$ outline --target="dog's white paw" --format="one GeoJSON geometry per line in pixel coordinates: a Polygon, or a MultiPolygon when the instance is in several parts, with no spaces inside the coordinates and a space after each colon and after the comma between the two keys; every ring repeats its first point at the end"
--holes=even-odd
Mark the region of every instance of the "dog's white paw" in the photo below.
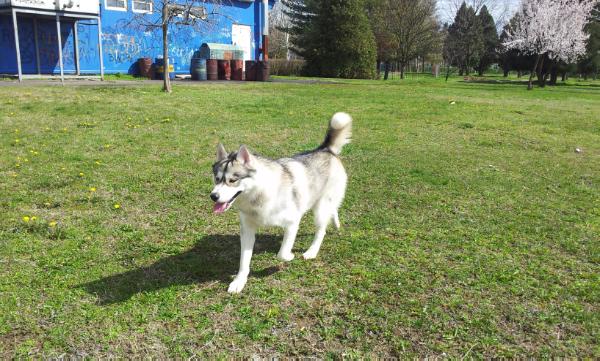
{"type": "Polygon", "coordinates": [[[278,254],[277,257],[280,260],[286,262],[288,262],[294,259],[294,257],[295,257],[293,253],[288,253],[290,254],[278,254]]]}
{"type": "Polygon", "coordinates": [[[318,251],[317,249],[316,251],[314,250],[308,249],[304,254],[303,252],[303,257],[305,260],[314,259],[317,257],[318,251]]]}
{"type": "Polygon", "coordinates": [[[228,293],[237,294],[241,292],[244,288],[248,278],[236,277],[230,284],[228,289],[228,293]]]}

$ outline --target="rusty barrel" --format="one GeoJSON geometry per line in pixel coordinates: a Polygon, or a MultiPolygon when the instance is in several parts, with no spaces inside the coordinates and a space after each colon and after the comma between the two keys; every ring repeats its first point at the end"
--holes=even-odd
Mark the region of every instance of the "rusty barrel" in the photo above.
{"type": "Polygon", "coordinates": [[[152,59],[150,58],[140,58],[138,59],[138,63],[140,74],[140,76],[143,77],[151,79],[152,77],[152,59]]]}
{"type": "Polygon", "coordinates": [[[255,81],[256,79],[256,64],[257,62],[253,60],[248,60],[246,61],[245,62],[245,80],[248,81],[255,81]]]}
{"type": "Polygon", "coordinates": [[[218,61],[215,59],[207,59],[206,61],[207,75],[207,79],[210,80],[218,80],[218,61]]]}
{"type": "Polygon", "coordinates": [[[231,71],[230,60],[218,60],[218,79],[221,80],[230,80],[231,76],[231,71]]]}
{"type": "Polygon", "coordinates": [[[269,80],[270,72],[269,62],[267,61],[258,61],[256,65],[256,80],[259,81],[267,81],[269,80]]]}
{"type": "Polygon", "coordinates": [[[243,80],[243,60],[232,60],[230,61],[231,71],[231,80],[235,80],[239,81],[243,80]]]}

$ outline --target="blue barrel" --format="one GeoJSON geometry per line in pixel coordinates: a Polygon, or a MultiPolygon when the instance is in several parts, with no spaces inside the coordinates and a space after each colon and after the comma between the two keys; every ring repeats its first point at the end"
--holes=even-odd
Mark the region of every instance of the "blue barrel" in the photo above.
{"type": "MultiPolygon", "coordinates": [[[[164,73],[164,63],[163,58],[156,58],[155,61],[155,70],[156,78],[159,79],[163,79],[164,73]]],[[[175,64],[173,60],[174,59],[169,59],[169,69],[168,71],[169,77],[172,81],[175,77],[174,66],[175,64]]]]}
{"type": "Polygon", "coordinates": [[[192,80],[207,80],[207,74],[206,61],[205,59],[197,58],[192,58],[191,61],[190,69],[190,73],[192,78],[192,80]]]}

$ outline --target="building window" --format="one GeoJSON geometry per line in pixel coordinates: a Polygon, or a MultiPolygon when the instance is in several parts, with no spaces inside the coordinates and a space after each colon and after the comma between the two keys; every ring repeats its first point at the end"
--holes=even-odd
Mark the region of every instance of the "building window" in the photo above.
{"type": "Polygon", "coordinates": [[[152,0],[133,0],[133,11],[138,12],[145,12],[149,13],[152,12],[152,0]]]}
{"type": "Polygon", "coordinates": [[[126,11],[127,9],[127,0],[106,0],[106,9],[126,11]]]}

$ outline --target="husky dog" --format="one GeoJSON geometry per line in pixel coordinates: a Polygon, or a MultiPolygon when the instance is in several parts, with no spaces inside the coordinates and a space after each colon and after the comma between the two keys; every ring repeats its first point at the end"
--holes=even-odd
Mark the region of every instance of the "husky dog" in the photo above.
{"type": "Polygon", "coordinates": [[[222,144],[218,144],[216,156],[217,160],[213,167],[215,186],[210,195],[214,203],[214,213],[224,213],[236,202],[240,215],[241,230],[240,234],[241,242],[240,264],[238,274],[228,288],[229,293],[240,293],[246,285],[257,228],[261,226],[279,226],[284,228],[283,242],[277,256],[281,261],[291,261],[294,257],[292,250],[302,216],[309,210],[313,209],[316,227],[316,234],[310,247],[303,255],[304,259],[313,259],[317,256],[329,222],[333,219],[336,229],[340,227],[338,211],[344,197],[347,180],[347,174],[338,156],[344,145],[350,142],[352,119],[347,113],[335,113],[330,121],[324,142],[316,149],[287,158],[272,160],[253,154],[243,144],[237,152],[227,153],[222,144]]]}

